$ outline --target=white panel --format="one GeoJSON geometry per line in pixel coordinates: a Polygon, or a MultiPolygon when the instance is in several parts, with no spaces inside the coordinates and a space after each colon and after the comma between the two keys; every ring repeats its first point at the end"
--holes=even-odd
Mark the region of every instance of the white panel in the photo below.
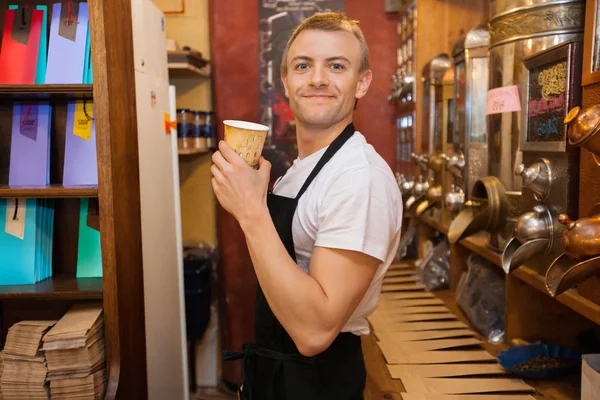
{"type": "MultiPolygon", "coordinates": [[[[134,46],[148,45],[153,51],[146,52],[144,70],[135,70],[141,201],[141,209],[146,335],[147,367],[149,400],[189,399],[189,395],[184,296],[178,165],[175,139],[172,134],[165,134],[164,115],[171,112],[166,54],[166,36],[164,28],[164,15],[148,0],[133,0],[133,6],[138,1],[142,1],[144,19],[142,29],[144,37],[135,41],[134,46]]],[[[134,9],[134,15],[140,11],[134,9]]]]}

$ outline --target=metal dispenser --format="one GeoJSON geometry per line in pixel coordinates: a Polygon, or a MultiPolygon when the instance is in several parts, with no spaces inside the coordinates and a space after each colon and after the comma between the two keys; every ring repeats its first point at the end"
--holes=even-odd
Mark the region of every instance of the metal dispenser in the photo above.
{"type": "Polygon", "coordinates": [[[452,134],[448,135],[451,145],[444,157],[446,163],[445,167],[450,179],[445,192],[444,207],[450,214],[452,219],[464,208],[466,199],[470,197],[472,182],[487,175],[487,138],[485,120],[486,97],[488,82],[488,58],[489,32],[487,26],[480,25],[473,28],[455,43],[452,53],[454,62],[454,93],[452,134]]]}
{"type": "MultiPolygon", "coordinates": [[[[570,39],[577,39],[578,34],[583,33],[585,9],[585,0],[553,0],[491,0],[491,7],[489,65],[490,67],[488,89],[516,86],[517,90],[523,86],[522,77],[522,60],[528,56],[570,39]]],[[[496,226],[490,238],[489,247],[501,253],[512,236],[519,217],[522,212],[521,176],[513,173],[522,162],[520,144],[522,120],[526,118],[522,111],[506,112],[500,110],[489,115],[487,119],[488,145],[488,174],[494,183],[490,186],[502,185],[508,209],[503,227],[496,226]]],[[[478,220],[486,215],[480,207],[480,214],[474,215],[472,210],[468,212],[462,211],[451,224],[448,236],[457,240],[484,229],[477,229],[478,225],[487,225],[478,220]]],[[[499,210],[491,210],[489,214],[494,216],[499,210]]],[[[526,161],[526,165],[530,166],[534,162],[526,161]]]]}
{"type": "Polygon", "coordinates": [[[487,25],[480,25],[473,28],[463,37],[456,42],[453,49],[454,69],[454,99],[455,110],[453,144],[452,153],[446,159],[446,168],[454,177],[455,190],[448,193],[446,201],[448,208],[459,211],[464,205],[464,198],[470,198],[472,184],[477,180],[488,175],[486,116],[486,109],[489,67],[488,50],[490,34],[487,25]]]}
{"type": "Polygon", "coordinates": [[[525,58],[523,68],[522,113],[527,116],[522,122],[520,146],[523,152],[523,164],[518,165],[514,174],[522,180],[523,213],[517,218],[513,237],[503,251],[502,262],[505,272],[510,273],[525,263],[542,274],[546,273],[547,266],[562,252],[560,238],[564,230],[563,226],[557,222],[560,214],[578,216],[579,170],[579,148],[567,145],[567,125],[563,122],[569,109],[581,101],[580,79],[582,56],[582,37],[577,41],[571,40],[525,58]]]}
{"type": "MultiPolygon", "coordinates": [[[[422,141],[422,149],[428,151],[427,164],[418,158],[425,156],[413,154],[413,158],[421,167],[423,171],[429,168],[429,186],[422,203],[418,205],[415,211],[417,215],[421,215],[426,211],[435,206],[441,206],[443,197],[443,176],[444,162],[443,158],[445,142],[444,133],[447,128],[443,122],[444,116],[448,115],[443,97],[444,89],[444,82],[443,78],[450,66],[450,59],[447,54],[443,53],[438,55],[425,65],[422,72],[423,90],[423,101],[422,106],[423,114],[421,135],[422,141]]],[[[435,216],[439,219],[440,215],[435,216]]]]}

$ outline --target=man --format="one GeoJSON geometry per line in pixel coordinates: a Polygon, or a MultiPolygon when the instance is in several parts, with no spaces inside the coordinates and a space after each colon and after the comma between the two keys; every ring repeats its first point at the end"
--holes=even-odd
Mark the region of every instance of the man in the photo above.
{"type": "Polygon", "coordinates": [[[297,126],[298,157],[285,175],[276,182],[272,193],[267,194],[270,166],[262,157],[257,170],[252,169],[223,141],[213,157],[213,189],[221,205],[237,219],[244,232],[259,284],[256,303],[255,328],[255,344],[246,345],[243,353],[245,377],[240,394],[241,399],[266,400],[347,400],[362,399],[366,377],[360,337],[369,333],[367,317],[376,307],[383,277],[393,258],[399,242],[402,212],[401,196],[392,171],[352,124],[356,102],[366,94],[372,79],[366,42],[356,22],[342,14],[321,12],[307,19],[291,35],[282,60],[282,80],[297,126]]]}

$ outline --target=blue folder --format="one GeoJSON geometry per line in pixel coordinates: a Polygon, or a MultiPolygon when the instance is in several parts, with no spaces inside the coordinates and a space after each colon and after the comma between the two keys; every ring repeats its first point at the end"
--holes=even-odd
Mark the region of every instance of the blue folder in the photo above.
{"type": "Polygon", "coordinates": [[[7,211],[8,199],[0,199],[0,249],[2,249],[2,257],[0,257],[0,285],[11,285],[32,284],[51,276],[52,264],[53,206],[52,201],[40,199],[18,199],[18,207],[25,207],[24,235],[22,239],[6,232],[7,219],[12,218],[7,211]]]}
{"type": "MultiPolygon", "coordinates": [[[[92,120],[90,140],[87,140],[74,134],[74,122],[76,105],[73,101],[67,104],[67,114],[66,133],[63,178],[63,186],[91,185],[98,185],[98,169],[97,162],[95,122],[92,120]]],[[[86,105],[86,109],[90,116],[93,116],[92,106],[93,102],[86,105]]]]}
{"type": "Polygon", "coordinates": [[[9,186],[44,186],[49,184],[51,108],[48,102],[15,102],[13,108],[13,114],[9,172],[9,186]]]}
{"type": "Polygon", "coordinates": [[[63,9],[63,5],[67,6],[67,3],[55,3],[52,7],[52,18],[50,30],[47,67],[45,81],[46,84],[82,84],[87,71],[85,68],[86,56],[86,49],[88,45],[88,32],[89,28],[88,17],[88,4],[85,2],[77,3],[72,1],[71,6],[78,4],[77,16],[67,17],[67,11],[63,9]],[[73,37],[68,37],[64,32],[64,27],[67,23],[67,18],[73,28],[74,33],[73,37]],[[63,34],[61,34],[61,27],[63,27],[63,34]],[[73,22],[76,18],[77,23],[73,22]]]}

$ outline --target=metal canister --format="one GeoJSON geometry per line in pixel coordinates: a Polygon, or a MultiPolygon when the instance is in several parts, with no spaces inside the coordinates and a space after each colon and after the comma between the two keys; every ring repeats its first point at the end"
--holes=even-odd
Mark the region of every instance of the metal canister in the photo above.
{"type": "Polygon", "coordinates": [[[202,151],[208,151],[207,140],[205,134],[205,130],[206,112],[200,111],[194,111],[194,127],[193,136],[192,140],[193,148],[202,151]]]}
{"type": "Polygon", "coordinates": [[[188,150],[192,148],[192,140],[194,128],[194,117],[192,112],[188,109],[177,109],[177,124],[178,146],[178,150],[188,150]]]}
{"type": "MultiPolygon", "coordinates": [[[[489,89],[515,85],[520,88],[522,84],[522,64],[525,57],[575,37],[584,31],[585,0],[491,0],[491,7],[489,66],[489,89]]],[[[519,112],[514,112],[490,115],[488,119],[488,137],[489,175],[497,176],[508,191],[521,191],[521,179],[512,173],[522,161],[522,156],[518,146],[521,135],[521,119],[526,117],[519,112]]]]}
{"type": "Polygon", "coordinates": [[[454,72],[454,89],[455,109],[453,144],[453,152],[464,156],[465,168],[462,172],[459,186],[470,200],[473,183],[488,175],[488,162],[486,112],[489,66],[488,52],[489,40],[489,31],[487,25],[480,25],[472,28],[461,38],[456,42],[453,48],[454,72]]]}
{"type": "Polygon", "coordinates": [[[216,136],[215,113],[211,111],[209,112],[205,112],[205,120],[204,131],[206,139],[207,148],[210,150],[216,149],[217,145],[216,136]]]}

